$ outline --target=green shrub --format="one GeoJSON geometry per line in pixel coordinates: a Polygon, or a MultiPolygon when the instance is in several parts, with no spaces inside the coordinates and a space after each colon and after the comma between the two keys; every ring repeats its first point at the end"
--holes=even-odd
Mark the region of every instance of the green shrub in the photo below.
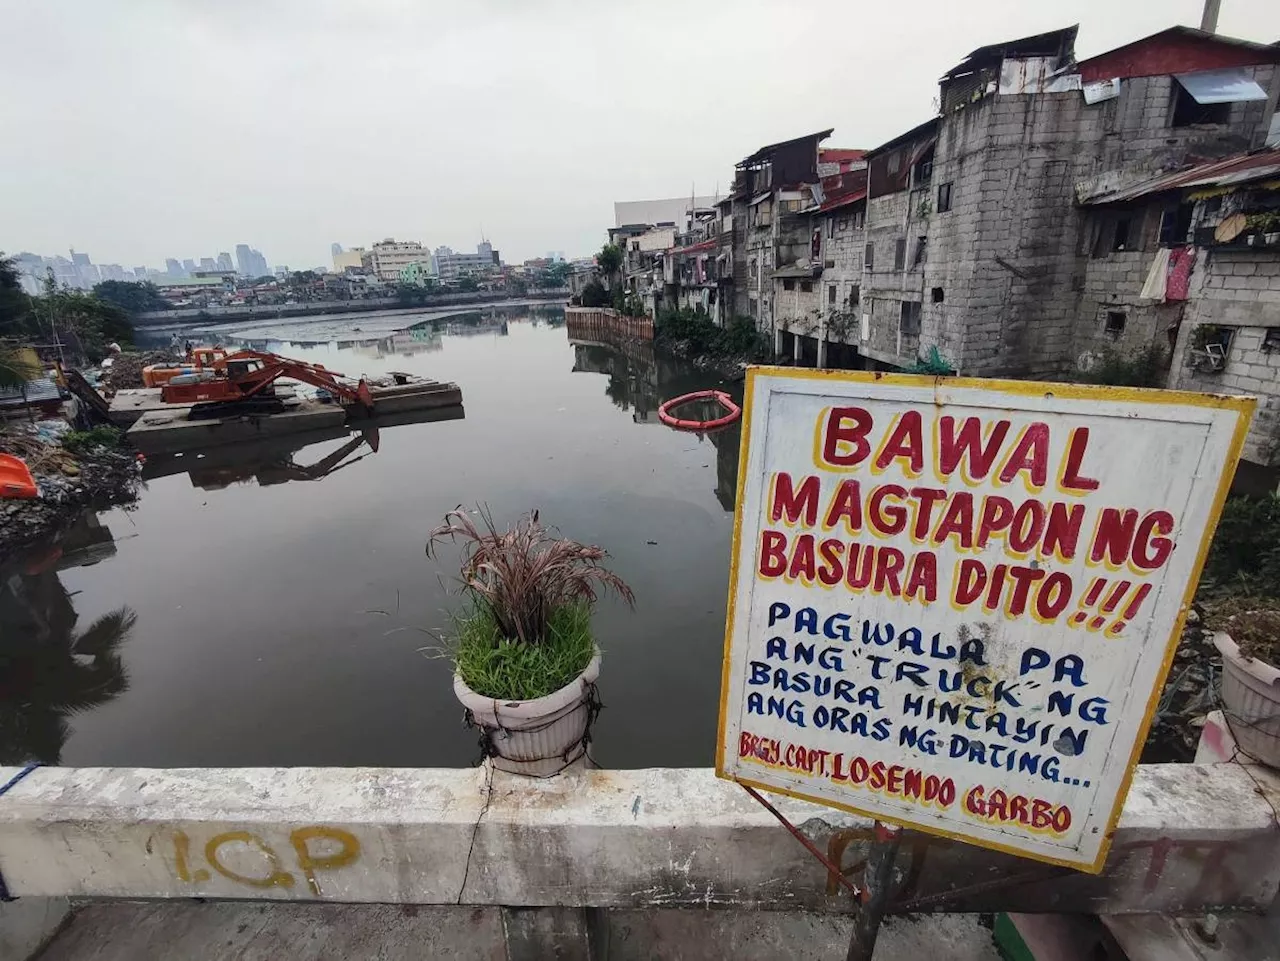
{"type": "Polygon", "coordinates": [[[86,431],[72,430],[64,434],[62,440],[62,446],[73,453],[85,453],[97,447],[117,448],[123,445],[123,433],[115,427],[103,425],[95,427],[86,431]]]}
{"type": "Polygon", "coordinates": [[[764,353],[767,345],[764,337],[756,328],[754,320],[748,317],[735,317],[723,328],[716,326],[707,313],[699,309],[681,308],[661,311],[655,322],[655,338],[660,342],[682,342],[691,352],[736,356],[756,357],[764,353]]]}
{"type": "Polygon", "coordinates": [[[1210,593],[1236,593],[1280,597],[1280,495],[1273,493],[1263,497],[1233,496],[1227,500],[1210,548],[1202,580],[1202,587],[1210,593]]]}
{"type": "Polygon", "coordinates": [[[1078,372],[1075,379],[1079,383],[1156,388],[1165,386],[1167,366],[1165,351],[1159,344],[1153,343],[1129,354],[1113,349],[1106,350],[1087,371],[1078,372]]]}

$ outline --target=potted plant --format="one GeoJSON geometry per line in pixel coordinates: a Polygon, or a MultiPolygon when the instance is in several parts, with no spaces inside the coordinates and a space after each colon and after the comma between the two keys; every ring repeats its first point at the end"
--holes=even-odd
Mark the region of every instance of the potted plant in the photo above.
{"type": "Polygon", "coordinates": [[[608,556],[603,549],[552,535],[535,510],[500,532],[489,510],[479,509],[474,514],[455,508],[429,536],[427,552],[430,557],[444,540],[461,544],[460,582],[469,606],[457,616],[447,646],[454,663],[454,691],[467,713],[468,722],[482,729],[486,752],[500,770],[536,776],[553,775],[585,755],[590,723],[599,705],[594,692],[601,656],[590,629],[590,614],[600,591],[613,590],[633,607],[634,595],[621,578],[601,565],[608,556]]]}
{"type": "Polygon", "coordinates": [[[1215,630],[1214,643],[1223,659],[1221,693],[1227,720],[1238,745],[1245,754],[1271,767],[1280,767],[1280,614],[1276,603],[1247,598],[1234,598],[1213,610],[1209,624],[1215,630]]]}

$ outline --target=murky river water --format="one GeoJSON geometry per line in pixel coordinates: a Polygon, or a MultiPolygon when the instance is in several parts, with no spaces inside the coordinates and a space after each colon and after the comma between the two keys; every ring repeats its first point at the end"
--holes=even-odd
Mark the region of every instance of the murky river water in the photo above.
{"type": "Polygon", "coordinates": [[[323,364],[349,375],[405,371],[460,384],[466,418],[382,428],[376,454],[361,444],[325,477],[311,468],[359,434],[301,435],[267,450],[223,450],[148,465],[149,482],[136,507],[86,518],[57,551],[45,550],[0,573],[0,639],[19,650],[0,684],[0,764],[28,754],[51,764],[148,766],[293,765],[462,766],[477,760],[476,737],[462,727],[448,662],[423,655],[457,601],[449,592],[455,572],[424,557],[425,534],[455,505],[485,503],[503,520],[535,507],[567,536],[604,546],[638,597],[634,613],[612,598],[600,604],[594,623],[605,654],[593,755],[608,767],[708,765],[712,760],[739,430],[708,437],[675,432],[657,423],[656,405],[668,397],[717,384],[716,378],[646,350],[571,341],[559,311],[519,312],[437,321],[392,334],[420,317],[362,318],[258,326],[242,331],[254,345],[323,364]]]}

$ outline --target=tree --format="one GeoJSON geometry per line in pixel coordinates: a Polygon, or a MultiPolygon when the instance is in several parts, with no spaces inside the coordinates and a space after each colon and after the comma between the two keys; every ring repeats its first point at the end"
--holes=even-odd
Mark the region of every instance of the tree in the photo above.
{"type": "Polygon", "coordinates": [[[539,280],[539,286],[549,288],[559,288],[567,286],[568,279],[571,269],[569,264],[561,261],[549,264],[544,270],[539,280]]]}
{"type": "Polygon", "coordinates": [[[31,298],[22,289],[16,264],[10,259],[0,255],[0,337],[23,337],[30,332],[30,323],[31,298]]]}
{"type": "Polygon", "coordinates": [[[172,306],[160,295],[157,286],[150,282],[138,282],[107,280],[94,286],[93,294],[103,301],[116,305],[130,315],[135,315],[142,312],[168,309],[172,306]]]}
{"type": "Polygon", "coordinates": [[[124,345],[132,342],[133,328],[125,311],[118,306],[103,300],[91,293],[58,286],[50,273],[46,278],[42,295],[33,299],[31,315],[35,319],[31,335],[51,340],[56,336],[63,344],[69,341],[91,360],[96,361],[105,356],[108,344],[114,342],[124,345]]]}
{"type": "Polygon", "coordinates": [[[621,269],[624,260],[622,251],[616,244],[606,243],[596,258],[597,269],[605,276],[609,286],[613,286],[613,278],[621,269]]]}
{"type": "Polygon", "coordinates": [[[476,291],[480,285],[477,280],[471,273],[464,273],[458,278],[457,285],[458,289],[465,292],[476,291]]]}
{"type": "Polygon", "coordinates": [[[584,286],[581,295],[581,306],[595,308],[611,306],[611,297],[601,281],[593,279],[584,286]]]}
{"type": "Polygon", "coordinates": [[[314,271],[309,269],[290,273],[288,277],[288,282],[291,287],[308,287],[313,285],[320,280],[319,275],[314,271]]]}

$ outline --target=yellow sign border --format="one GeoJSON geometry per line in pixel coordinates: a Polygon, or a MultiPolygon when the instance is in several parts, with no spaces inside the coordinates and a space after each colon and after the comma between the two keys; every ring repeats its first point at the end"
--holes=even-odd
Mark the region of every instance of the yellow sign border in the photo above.
{"type": "Polygon", "coordinates": [[[1231,484],[1257,403],[1256,398],[1158,389],[962,377],[948,377],[863,371],[799,369],[770,366],[751,366],[746,372],[728,594],[715,770],[718,778],[874,819],[902,825],[918,831],[1029,859],[1099,875],[1103,871],[1127,794],[1184,627],[1231,484]],[[738,583],[743,501],[749,457],[755,381],[759,375],[794,380],[821,380],[909,387],[939,386],[979,389],[1020,396],[1042,396],[1130,403],[1171,404],[1234,411],[1237,415],[1231,442],[1177,619],[1165,647],[1164,657],[1122,777],[1097,856],[1092,863],[1053,857],[939,828],[889,818],[862,809],[728,774],[725,768],[725,742],[736,593],[738,583]]]}

